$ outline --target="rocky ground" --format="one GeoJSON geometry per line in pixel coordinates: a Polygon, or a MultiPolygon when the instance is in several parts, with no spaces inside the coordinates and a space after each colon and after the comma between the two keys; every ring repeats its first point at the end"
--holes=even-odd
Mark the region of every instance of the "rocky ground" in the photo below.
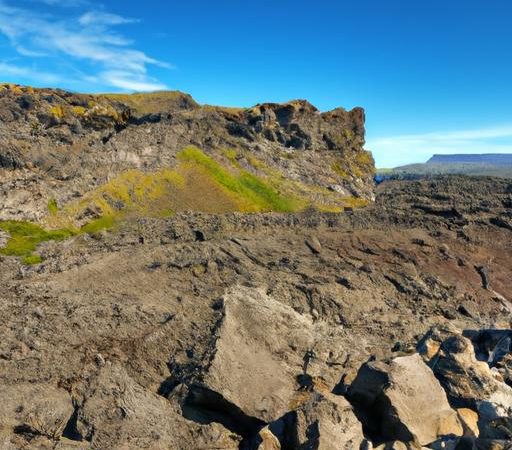
{"type": "Polygon", "coordinates": [[[47,242],[38,249],[45,261],[28,267],[13,257],[2,257],[0,264],[0,448],[5,449],[354,449],[505,449],[511,446],[512,379],[511,338],[512,183],[500,179],[452,177],[426,181],[385,183],[379,187],[376,203],[365,209],[337,214],[310,211],[294,214],[180,214],[168,219],[145,219],[114,232],[82,234],[61,242],[47,242]]]}

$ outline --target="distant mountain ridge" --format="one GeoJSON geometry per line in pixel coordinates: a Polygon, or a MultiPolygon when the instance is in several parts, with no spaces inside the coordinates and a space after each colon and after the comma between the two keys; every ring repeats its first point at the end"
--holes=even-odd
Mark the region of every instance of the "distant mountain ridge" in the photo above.
{"type": "Polygon", "coordinates": [[[428,160],[426,164],[451,164],[455,163],[462,164],[488,164],[492,165],[497,164],[503,164],[512,165],[512,153],[508,154],[502,153],[489,153],[487,154],[435,154],[428,160]]]}
{"type": "Polygon", "coordinates": [[[488,154],[435,154],[425,163],[412,164],[401,166],[391,169],[383,169],[377,170],[376,182],[378,182],[388,179],[410,179],[427,178],[431,176],[456,174],[457,175],[482,176],[495,176],[507,178],[512,178],[512,153],[508,154],[502,153],[490,153],[488,154]]]}

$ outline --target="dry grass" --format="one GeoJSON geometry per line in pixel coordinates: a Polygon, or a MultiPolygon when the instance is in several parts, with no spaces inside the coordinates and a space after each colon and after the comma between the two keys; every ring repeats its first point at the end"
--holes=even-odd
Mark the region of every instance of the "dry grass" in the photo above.
{"type": "Polygon", "coordinates": [[[164,91],[160,92],[125,94],[102,94],[98,96],[123,103],[133,109],[137,114],[142,115],[153,114],[165,111],[169,108],[169,104],[174,104],[187,97],[192,102],[194,101],[184,93],[177,91],[164,91]]]}

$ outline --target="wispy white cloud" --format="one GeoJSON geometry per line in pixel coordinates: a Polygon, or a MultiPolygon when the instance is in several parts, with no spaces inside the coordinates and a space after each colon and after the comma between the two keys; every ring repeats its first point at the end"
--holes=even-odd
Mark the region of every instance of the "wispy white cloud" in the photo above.
{"type": "Polygon", "coordinates": [[[69,7],[75,7],[84,6],[89,4],[89,0],[30,0],[33,2],[38,3],[42,3],[51,6],[56,6],[68,8],[69,7]]]}
{"type": "Polygon", "coordinates": [[[139,21],[135,19],[126,18],[118,15],[105,12],[101,11],[89,11],[81,16],[79,19],[80,24],[85,26],[94,25],[116,25],[129,24],[139,21]]]}
{"type": "Polygon", "coordinates": [[[45,83],[57,83],[63,80],[57,76],[53,74],[38,70],[37,68],[31,67],[27,67],[19,66],[7,63],[0,62],[0,76],[10,76],[22,78],[26,79],[32,77],[36,72],[39,80],[45,83]]]}
{"type": "Polygon", "coordinates": [[[150,91],[165,90],[166,86],[158,81],[151,79],[144,75],[136,74],[128,72],[118,71],[108,71],[100,74],[100,78],[105,81],[110,85],[124,90],[145,91],[150,91]]]}
{"type": "MultiPolygon", "coordinates": [[[[95,79],[98,83],[125,90],[141,90],[164,89],[165,85],[151,77],[148,73],[149,66],[171,68],[169,64],[154,59],[133,47],[133,42],[117,31],[116,26],[134,23],[137,19],[127,18],[104,11],[91,10],[71,19],[61,20],[52,15],[33,12],[27,8],[12,6],[4,1],[0,0],[0,33],[6,36],[19,55],[32,58],[47,58],[48,62],[63,58],[68,63],[81,61],[89,65],[89,70],[94,72],[84,76],[84,81],[95,79]]],[[[36,0],[51,3],[55,0],[36,0]]],[[[81,67],[81,72],[86,71],[81,67]]]]}
{"type": "Polygon", "coordinates": [[[425,162],[432,154],[475,153],[512,153],[512,124],[476,129],[460,130],[444,132],[438,132],[410,135],[403,135],[368,139],[367,148],[373,151],[378,167],[390,167],[417,162],[425,162]]]}

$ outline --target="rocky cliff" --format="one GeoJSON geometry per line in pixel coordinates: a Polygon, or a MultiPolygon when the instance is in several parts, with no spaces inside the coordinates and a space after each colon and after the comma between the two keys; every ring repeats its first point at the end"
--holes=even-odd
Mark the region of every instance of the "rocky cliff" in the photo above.
{"type": "Polygon", "coordinates": [[[36,89],[14,85],[2,85],[0,89],[0,166],[2,183],[0,189],[0,219],[43,220],[48,214],[48,201],[62,208],[72,204],[60,222],[75,226],[84,224],[84,217],[124,214],[128,208],[133,213],[153,201],[152,216],[187,209],[215,212],[243,210],[264,211],[288,209],[299,210],[311,206],[331,210],[362,204],[372,199],[373,158],[364,149],[364,111],[359,108],[349,111],[338,109],[323,114],[306,101],[294,101],[283,104],[264,104],[245,109],[200,106],[189,96],[178,92],[126,95],[81,95],[58,90],[36,89]],[[289,202],[287,207],[260,199],[266,196],[278,197],[289,202]],[[140,191],[138,198],[131,197],[131,206],[119,190],[140,191]],[[180,158],[180,152],[191,146],[200,151],[208,160],[197,153],[180,158]],[[113,181],[117,185],[106,194],[104,187],[113,181]],[[173,171],[172,175],[162,182],[162,171],[173,171]],[[212,197],[206,204],[203,200],[205,191],[212,197]],[[253,202],[243,201],[251,197],[259,197],[253,202]],[[154,188],[149,194],[148,183],[154,188]]]}

